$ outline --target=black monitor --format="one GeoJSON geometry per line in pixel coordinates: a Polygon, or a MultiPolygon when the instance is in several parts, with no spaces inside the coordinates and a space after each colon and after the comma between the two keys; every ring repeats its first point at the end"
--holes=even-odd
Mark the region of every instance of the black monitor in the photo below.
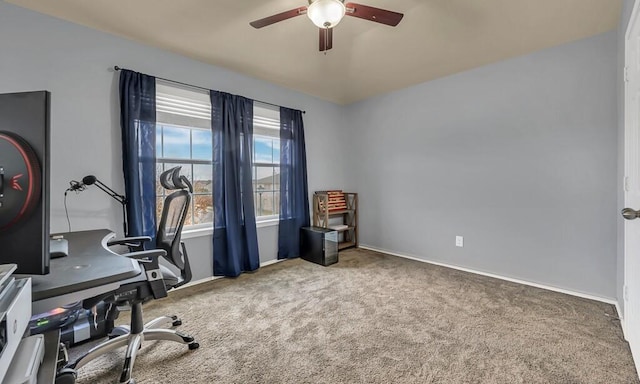
{"type": "Polygon", "coordinates": [[[49,273],[49,158],[50,94],[46,91],[0,94],[0,264],[13,263],[18,265],[16,273],[41,275],[49,273]]]}

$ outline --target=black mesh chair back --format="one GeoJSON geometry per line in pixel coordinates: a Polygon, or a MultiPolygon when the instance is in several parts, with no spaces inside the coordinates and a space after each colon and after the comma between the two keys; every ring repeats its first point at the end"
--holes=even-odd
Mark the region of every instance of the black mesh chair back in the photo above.
{"type": "Polygon", "coordinates": [[[164,258],[179,269],[181,272],[181,280],[179,285],[183,285],[191,280],[191,273],[184,245],[181,241],[181,232],[187,217],[191,200],[192,186],[188,179],[184,176],[180,175],[181,165],[165,171],[160,175],[160,183],[165,189],[174,191],[165,198],[156,238],[156,248],[165,250],[167,254],[164,258]]]}

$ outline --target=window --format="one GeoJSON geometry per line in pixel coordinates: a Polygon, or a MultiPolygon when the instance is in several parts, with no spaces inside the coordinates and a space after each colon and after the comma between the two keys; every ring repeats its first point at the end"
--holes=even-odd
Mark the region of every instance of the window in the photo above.
{"type": "MultiPolygon", "coordinates": [[[[156,129],[156,176],[157,216],[159,220],[165,196],[171,193],[160,186],[159,177],[163,171],[176,166],[182,166],[182,173],[192,182],[194,190],[192,203],[185,225],[192,229],[209,226],[213,221],[213,201],[212,197],[213,185],[211,116],[211,107],[209,95],[206,91],[157,80],[156,93],[157,124],[156,129]]],[[[253,141],[254,163],[252,172],[255,213],[257,221],[277,219],[279,211],[280,171],[280,147],[279,132],[280,128],[279,109],[255,101],[254,106],[254,137],[253,141]]]]}
{"type": "Polygon", "coordinates": [[[254,201],[256,216],[258,221],[278,218],[279,210],[280,174],[280,141],[279,137],[280,127],[279,109],[271,107],[261,103],[254,102],[254,126],[253,149],[254,153],[253,178],[253,185],[254,201]]]}
{"type": "Polygon", "coordinates": [[[210,225],[213,221],[212,182],[212,143],[210,102],[208,93],[201,91],[162,82],[158,80],[156,86],[156,107],[157,111],[156,142],[156,175],[157,217],[159,218],[162,211],[162,205],[166,196],[171,192],[166,190],[159,184],[159,176],[163,171],[176,166],[182,166],[181,173],[189,179],[193,186],[194,191],[192,203],[185,224],[193,228],[210,225]]]}

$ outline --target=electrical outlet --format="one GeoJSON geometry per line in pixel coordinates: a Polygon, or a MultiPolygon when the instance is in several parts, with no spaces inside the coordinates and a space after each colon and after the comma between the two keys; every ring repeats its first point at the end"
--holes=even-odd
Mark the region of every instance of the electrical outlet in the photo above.
{"type": "Polygon", "coordinates": [[[462,247],[464,246],[463,241],[463,236],[456,236],[455,243],[456,246],[458,247],[462,247]]]}

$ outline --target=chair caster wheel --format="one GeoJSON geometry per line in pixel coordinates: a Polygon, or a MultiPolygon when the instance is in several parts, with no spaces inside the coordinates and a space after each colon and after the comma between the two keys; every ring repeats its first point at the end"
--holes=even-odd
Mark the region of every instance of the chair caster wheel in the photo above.
{"type": "Polygon", "coordinates": [[[74,384],[76,379],[77,374],[76,371],[70,368],[62,368],[56,375],[54,383],[57,384],[74,384]]]}
{"type": "Polygon", "coordinates": [[[116,327],[108,334],[108,338],[111,339],[124,335],[125,335],[130,333],[128,329],[120,327],[116,327]]]}
{"type": "Polygon", "coordinates": [[[198,349],[200,345],[196,342],[193,342],[189,344],[188,345],[189,350],[193,350],[198,349]]]}
{"type": "Polygon", "coordinates": [[[180,319],[176,319],[178,320],[173,321],[172,326],[175,327],[182,325],[182,321],[180,319]]]}

